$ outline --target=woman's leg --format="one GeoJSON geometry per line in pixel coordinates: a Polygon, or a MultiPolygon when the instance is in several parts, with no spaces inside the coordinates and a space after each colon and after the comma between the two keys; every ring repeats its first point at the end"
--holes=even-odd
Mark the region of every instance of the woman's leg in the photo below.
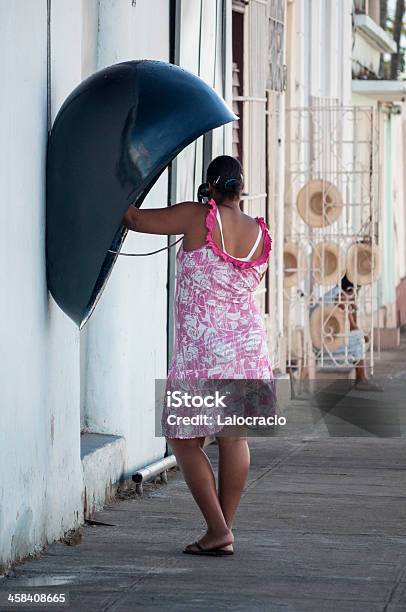
{"type": "Polygon", "coordinates": [[[348,352],[353,358],[357,363],[355,370],[356,370],[356,381],[364,381],[368,380],[367,370],[364,358],[364,347],[365,343],[364,336],[363,332],[357,328],[352,328],[349,335],[348,342],[348,352]]]}
{"type": "Polygon", "coordinates": [[[223,437],[219,436],[217,439],[219,447],[219,500],[227,526],[231,529],[236,511],[238,507],[246,480],[248,475],[250,462],[250,453],[246,437],[223,437]]]}
{"type": "Polygon", "coordinates": [[[360,359],[357,364],[355,370],[356,368],[356,380],[359,381],[367,381],[368,379],[367,369],[366,368],[364,359],[360,359]]]}
{"type": "Polygon", "coordinates": [[[168,439],[187,484],[207,523],[207,533],[198,542],[205,548],[217,546],[225,546],[233,542],[233,536],[226,522],[218,499],[213,471],[209,460],[202,447],[204,438],[194,438],[190,439],[168,439]]]}

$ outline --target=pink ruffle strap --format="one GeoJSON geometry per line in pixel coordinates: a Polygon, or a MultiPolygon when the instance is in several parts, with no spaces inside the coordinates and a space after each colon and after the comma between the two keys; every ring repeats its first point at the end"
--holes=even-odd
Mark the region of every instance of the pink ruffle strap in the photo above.
{"type": "Polygon", "coordinates": [[[224,260],[230,262],[235,266],[242,269],[250,268],[259,265],[268,261],[269,254],[272,248],[272,239],[269,233],[268,227],[263,217],[255,217],[263,232],[264,242],[262,254],[256,259],[248,261],[241,261],[224,252],[213,240],[212,234],[216,221],[216,214],[217,206],[214,199],[210,199],[208,202],[210,209],[206,217],[205,224],[208,231],[206,237],[206,243],[211,247],[214,252],[224,260]]]}

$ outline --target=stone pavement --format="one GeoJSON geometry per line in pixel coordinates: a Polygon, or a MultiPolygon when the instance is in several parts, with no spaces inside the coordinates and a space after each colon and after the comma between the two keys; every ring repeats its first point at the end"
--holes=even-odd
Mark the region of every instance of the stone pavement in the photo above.
{"type": "MultiPolygon", "coordinates": [[[[80,611],[184,610],[199,611],[223,610],[318,612],[328,611],[403,612],[406,608],[406,434],[383,437],[367,435],[352,424],[341,436],[331,437],[331,427],[322,418],[309,427],[309,412],[304,409],[304,402],[295,402],[289,413],[293,428],[273,438],[250,438],[252,462],[249,480],[241,503],[235,528],[235,556],[223,558],[197,557],[181,554],[182,546],[202,534],[202,520],[178,471],[170,470],[168,484],[146,484],[143,498],[132,492],[123,492],[121,498],[94,517],[98,520],[112,525],[85,525],[81,543],[72,547],[60,542],[51,545],[42,557],[19,566],[11,576],[0,581],[0,591],[47,587],[50,591],[69,593],[69,610],[80,611]]],[[[385,383],[386,392],[379,398],[364,397],[364,403],[380,401],[382,410],[395,404],[402,409],[406,395],[406,341],[403,337],[401,349],[384,353],[375,371],[385,383]]],[[[346,401],[355,409],[362,398],[350,394],[346,401]]],[[[212,445],[206,449],[215,464],[217,447],[212,445]]]]}

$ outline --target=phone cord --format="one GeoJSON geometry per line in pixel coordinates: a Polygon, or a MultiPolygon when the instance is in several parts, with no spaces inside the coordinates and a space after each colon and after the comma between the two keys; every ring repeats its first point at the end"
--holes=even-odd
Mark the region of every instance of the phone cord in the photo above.
{"type": "Polygon", "coordinates": [[[108,252],[114,253],[125,256],[140,256],[138,257],[148,256],[156,254],[165,250],[169,250],[170,248],[174,246],[178,243],[183,239],[183,235],[182,237],[167,246],[151,252],[143,253],[127,253],[108,249],[108,252]]]}

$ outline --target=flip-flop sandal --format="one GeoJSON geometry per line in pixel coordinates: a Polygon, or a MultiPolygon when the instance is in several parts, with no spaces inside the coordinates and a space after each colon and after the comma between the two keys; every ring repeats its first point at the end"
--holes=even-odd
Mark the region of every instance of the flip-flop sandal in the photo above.
{"type": "Polygon", "coordinates": [[[187,547],[183,551],[183,553],[188,554],[198,555],[219,556],[225,556],[234,554],[234,550],[227,550],[222,547],[204,548],[197,541],[193,544],[189,546],[195,545],[199,550],[194,550],[187,547]]]}

